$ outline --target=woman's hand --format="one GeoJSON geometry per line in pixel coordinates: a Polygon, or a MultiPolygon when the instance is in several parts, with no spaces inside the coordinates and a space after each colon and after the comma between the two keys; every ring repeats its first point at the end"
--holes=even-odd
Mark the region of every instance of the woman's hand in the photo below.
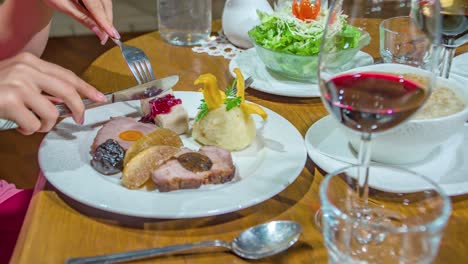
{"type": "Polygon", "coordinates": [[[94,101],[98,102],[105,101],[105,96],[94,88],[79,78],[72,72],[57,65],[44,61],[29,53],[20,53],[20,54],[0,62],[0,118],[8,119],[16,122],[18,126],[18,131],[25,135],[29,135],[35,132],[47,132],[54,126],[59,115],[53,103],[54,102],[64,102],[72,112],[73,119],[78,123],[82,124],[84,121],[84,107],[80,95],[81,94],[94,101]]]}
{"type": "Polygon", "coordinates": [[[109,36],[113,38],[120,39],[120,35],[113,25],[113,21],[112,0],[42,0],[47,4],[55,9],[64,13],[72,17],[93,31],[98,36],[101,41],[101,44],[105,44],[109,36]]]}

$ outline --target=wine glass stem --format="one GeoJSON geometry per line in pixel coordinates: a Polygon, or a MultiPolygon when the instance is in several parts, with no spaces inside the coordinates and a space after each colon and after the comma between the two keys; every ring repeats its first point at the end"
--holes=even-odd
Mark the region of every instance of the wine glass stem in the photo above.
{"type": "Polygon", "coordinates": [[[364,170],[359,170],[358,175],[357,190],[361,197],[364,202],[367,203],[368,193],[368,184],[369,168],[371,149],[371,133],[362,133],[361,136],[361,141],[358,156],[358,161],[364,170]],[[364,187],[360,190],[360,186],[364,187]]]}
{"type": "Polygon", "coordinates": [[[441,51],[441,58],[440,71],[439,75],[444,78],[449,78],[450,70],[455,51],[456,48],[452,47],[444,46],[443,47],[441,51]]]}

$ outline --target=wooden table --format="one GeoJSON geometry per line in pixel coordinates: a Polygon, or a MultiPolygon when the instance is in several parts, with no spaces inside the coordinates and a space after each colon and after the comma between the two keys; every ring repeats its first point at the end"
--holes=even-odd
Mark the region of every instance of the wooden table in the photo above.
{"type": "MultiPolygon", "coordinates": [[[[48,187],[40,190],[34,195],[12,259],[12,263],[62,263],[66,258],[80,256],[93,255],[213,239],[231,239],[247,227],[276,219],[289,219],[299,222],[303,227],[303,234],[298,243],[285,253],[255,262],[256,263],[327,263],[327,255],[320,232],[314,224],[314,215],[319,207],[318,187],[323,176],[309,159],[305,167],[295,182],[273,198],[252,207],[224,215],[184,220],[159,220],[151,221],[119,218],[129,226],[116,224],[109,215],[75,203],[48,187]]],[[[185,91],[197,90],[192,83],[200,74],[210,72],[218,77],[221,88],[232,80],[228,70],[229,61],[222,58],[193,53],[189,47],[174,47],[162,41],[157,33],[150,33],[131,40],[127,43],[143,49],[150,56],[156,76],[181,75],[181,80],[174,90],[185,91]]],[[[303,136],[312,124],[327,114],[319,98],[304,99],[280,97],[248,89],[247,99],[271,109],[289,120],[303,136]]],[[[458,263],[468,260],[468,195],[453,198],[453,213],[443,239],[436,263],[458,263]]],[[[119,53],[118,48],[113,48],[95,60],[83,74],[83,78],[105,92],[122,88],[135,84],[133,77],[119,53]]],[[[170,256],[158,258],[157,263],[246,263],[250,262],[225,252],[211,252],[202,254],[170,256]]],[[[368,46],[365,51],[378,58],[378,46],[368,46]]],[[[24,151],[25,155],[37,155],[37,149],[30,148],[24,151]]],[[[155,260],[148,260],[137,263],[151,263],[155,260]]]]}

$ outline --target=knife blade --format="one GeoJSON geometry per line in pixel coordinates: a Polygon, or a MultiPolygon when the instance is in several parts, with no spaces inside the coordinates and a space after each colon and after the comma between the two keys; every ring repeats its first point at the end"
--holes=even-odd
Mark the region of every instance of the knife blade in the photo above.
{"type": "Polygon", "coordinates": [[[151,98],[156,96],[171,89],[179,80],[179,76],[175,75],[155,80],[133,87],[123,90],[112,93],[112,97],[111,99],[112,103],[117,102],[136,100],[151,98]]]}
{"type": "MultiPolygon", "coordinates": [[[[169,90],[175,86],[179,80],[179,76],[175,75],[155,80],[142,84],[122,90],[105,94],[107,98],[107,102],[95,102],[88,99],[83,99],[83,103],[86,109],[88,109],[117,102],[131,101],[145,99],[157,96],[158,95],[169,90]]],[[[56,107],[61,117],[70,115],[71,113],[70,109],[64,104],[55,104],[56,107]]]]}

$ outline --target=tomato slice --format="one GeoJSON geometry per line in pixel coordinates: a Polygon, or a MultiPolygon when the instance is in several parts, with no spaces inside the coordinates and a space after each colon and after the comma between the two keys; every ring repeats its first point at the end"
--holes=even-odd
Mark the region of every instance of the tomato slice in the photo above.
{"type": "Polygon", "coordinates": [[[318,15],[320,11],[320,0],[317,0],[315,4],[311,4],[309,0],[301,0],[299,4],[296,0],[294,0],[292,4],[292,12],[294,16],[301,20],[308,20],[315,19],[318,15]]]}
{"type": "Polygon", "coordinates": [[[301,20],[305,20],[302,17],[302,15],[300,11],[300,7],[296,0],[294,0],[292,4],[292,12],[295,17],[301,20]]]}

